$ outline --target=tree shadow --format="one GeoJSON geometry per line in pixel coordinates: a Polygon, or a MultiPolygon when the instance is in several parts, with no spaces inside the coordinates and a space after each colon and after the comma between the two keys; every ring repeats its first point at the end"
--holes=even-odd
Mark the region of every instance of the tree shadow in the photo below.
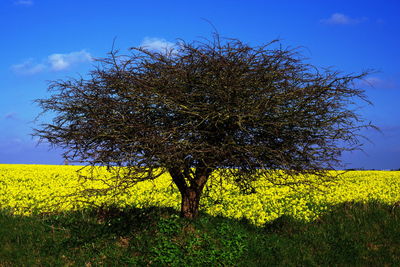
{"type": "MultiPolygon", "coordinates": [[[[311,222],[302,222],[290,216],[284,215],[262,226],[255,226],[245,219],[238,220],[201,213],[197,219],[181,218],[175,209],[163,207],[151,207],[145,208],[106,206],[99,208],[71,212],[36,215],[29,217],[10,215],[5,211],[1,211],[0,225],[4,227],[10,227],[7,231],[16,233],[11,237],[20,236],[30,243],[29,249],[39,249],[46,255],[52,254],[73,259],[80,257],[84,260],[106,256],[110,263],[117,262],[123,264],[126,259],[141,259],[134,264],[143,265],[150,264],[169,265],[179,262],[178,266],[200,266],[216,264],[247,266],[296,265],[314,266],[323,265],[376,265],[387,264],[395,266],[400,262],[400,203],[389,205],[374,201],[364,203],[348,202],[331,207],[330,211],[311,222]],[[36,221],[38,227],[32,227],[29,220],[36,221]],[[30,235],[29,231],[36,231],[36,235],[30,235]]],[[[106,259],[98,260],[107,262],[106,259]]]]}

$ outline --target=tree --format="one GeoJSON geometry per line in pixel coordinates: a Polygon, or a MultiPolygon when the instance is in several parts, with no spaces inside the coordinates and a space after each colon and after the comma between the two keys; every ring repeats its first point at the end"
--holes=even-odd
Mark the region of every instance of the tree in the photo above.
{"type": "MultiPolygon", "coordinates": [[[[130,55],[121,55],[113,49],[106,58],[96,60],[98,64],[87,78],[52,81],[49,86],[51,97],[37,100],[44,112],[54,112],[55,116],[51,123],[45,123],[34,133],[43,140],[65,149],[64,157],[71,162],[83,162],[90,166],[103,165],[112,170],[118,170],[118,187],[125,187],[147,179],[154,179],[167,171],[182,195],[181,216],[192,218],[197,216],[200,200],[205,184],[215,174],[226,179],[232,179],[245,190],[253,180],[263,177],[275,183],[284,184],[295,184],[297,175],[330,178],[327,171],[339,165],[341,152],[359,148],[359,130],[368,126],[355,110],[357,100],[368,101],[356,82],[369,73],[345,75],[328,69],[321,70],[307,63],[297,49],[283,49],[277,41],[260,46],[252,47],[236,39],[223,39],[215,33],[211,40],[190,42],[178,41],[174,47],[160,51],[149,50],[144,47],[132,48],[130,55]]],[[[311,181],[303,178],[302,183],[311,181]]]]}

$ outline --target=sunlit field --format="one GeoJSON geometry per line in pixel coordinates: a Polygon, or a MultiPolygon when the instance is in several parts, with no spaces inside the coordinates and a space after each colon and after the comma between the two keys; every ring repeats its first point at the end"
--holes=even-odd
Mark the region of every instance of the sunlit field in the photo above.
{"type": "MultiPolygon", "coordinates": [[[[388,204],[393,204],[400,201],[400,171],[351,171],[343,175],[341,180],[325,191],[314,190],[310,191],[303,187],[291,188],[284,186],[273,186],[266,181],[258,181],[255,185],[256,193],[250,194],[241,194],[237,187],[228,183],[223,184],[223,190],[215,184],[209,183],[201,203],[201,211],[214,216],[220,215],[225,217],[238,219],[245,218],[255,225],[262,225],[283,215],[287,215],[305,221],[312,221],[329,210],[334,205],[350,201],[361,202],[376,201],[388,204]]],[[[154,181],[147,181],[139,183],[122,194],[116,195],[79,197],[74,194],[82,188],[82,181],[76,171],[82,168],[78,166],[27,165],[0,165],[0,208],[15,214],[29,215],[33,213],[50,213],[83,209],[89,207],[90,203],[101,206],[111,204],[123,207],[130,206],[139,208],[152,206],[169,207],[179,210],[180,196],[169,175],[165,174],[154,181]]],[[[93,187],[100,188],[104,185],[100,181],[96,182],[87,182],[84,186],[88,188],[93,187]]],[[[108,174],[105,169],[98,169],[98,178],[106,178],[108,174]]]]}

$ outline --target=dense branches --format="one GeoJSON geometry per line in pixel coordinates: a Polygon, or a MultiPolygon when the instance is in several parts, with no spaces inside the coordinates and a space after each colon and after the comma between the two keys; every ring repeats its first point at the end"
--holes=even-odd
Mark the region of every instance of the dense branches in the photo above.
{"type": "Polygon", "coordinates": [[[367,126],[353,109],[356,99],[366,100],[362,90],[355,87],[355,81],[364,77],[367,73],[355,75],[345,75],[329,70],[321,71],[311,65],[306,64],[296,50],[283,49],[274,42],[258,47],[251,47],[238,40],[229,39],[222,41],[217,34],[211,41],[187,43],[180,40],[174,48],[162,52],[148,50],[144,48],[132,48],[130,55],[121,56],[113,50],[107,58],[99,60],[99,66],[90,73],[90,78],[52,82],[50,86],[53,94],[50,98],[37,101],[44,110],[57,113],[52,123],[42,125],[36,134],[51,143],[67,149],[65,157],[94,165],[117,166],[127,166],[129,170],[122,179],[131,181],[153,179],[162,171],[168,171],[183,196],[182,211],[185,201],[195,201],[197,205],[187,217],[195,216],[201,192],[210,175],[217,169],[227,173],[241,185],[261,175],[267,175],[273,170],[284,170],[285,175],[306,174],[321,174],[339,164],[339,157],[343,151],[358,149],[358,130],[367,126]]]}

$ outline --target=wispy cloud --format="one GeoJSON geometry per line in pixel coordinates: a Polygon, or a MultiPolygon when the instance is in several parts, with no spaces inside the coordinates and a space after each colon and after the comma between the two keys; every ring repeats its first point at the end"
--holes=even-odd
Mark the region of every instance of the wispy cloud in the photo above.
{"type": "Polygon", "coordinates": [[[74,65],[81,63],[89,62],[89,61],[93,60],[92,56],[84,50],[74,52],[62,54],[63,53],[55,53],[50,55],[45,59],[40,62],[36,62],[32,59],[29,59],[19,64],[12,65],[11,68],[15,73],[19,74],[28,75],[32,75],[40,73],[47,70],[56,71],[60,71],[65,70],[69,68],[74,65]]]}
{"type": "Polygon", "coordinates": [[[377,25],[378,24],[382,24],[381,25],[386,23],[386,21],[384,19],[380,18],[376,20],[377,25]]]}
{"type": "Polygon", "coordinates": [[[8,112],[10,113],[6,113],[3,117],[4,119],[17,120],[18,120],[18,114],[15,112],[8,112]]]}
{"type": "Polygon", "coordinates": [[[321,23],[333,25],[346,25],[357,24],[366,21],[367,19],[366,17],[360,18],[353,18],[349,16],[345,15],[341,13],[333,13],[328,19],[324,19],[320,20],[321,23]]]}
{"type": "Polygon", "coordinates": [[[384,79],[377,77],[370,77],[366,78],[361,81],[361,85],[371,87],[377,89],[393,89],[400,88],[400,85],[395,82],[394,80],[390,79],[384,79]]]}
{"type": "Polygon", "coordinates": [[[394,124],[390,124],[392,125],[385,124],[387,125],[382,125],[378,127],[383,131],[388,132],[399,132],[400,134],[400,125],[394,124]]]}
{"type": "Polygon", "coordinates": [[[16,5],[25,6],[32,6],[34,4],[33,0],[16,0],[18,1],[14,1],[15,6],[16,5]]]}
{"type": "Polygon", "coordinates": [[[154,50],[162,52],[173,48],[175,47],[175,44],[166,40],[162,38],[145,37],[141,43],[141,45],[140,46],[149,50],[154,50]]]}
{"type": "Polygon", "coordinates": [[[39,63],[35,63],[33,59],[29,59],[23,62],[23,63],[12,65],[11,68],[15,73],[20,74],[29,75],[33,75],[41,72],[45,70],[46,68],[45,64],[39,63]]]}

